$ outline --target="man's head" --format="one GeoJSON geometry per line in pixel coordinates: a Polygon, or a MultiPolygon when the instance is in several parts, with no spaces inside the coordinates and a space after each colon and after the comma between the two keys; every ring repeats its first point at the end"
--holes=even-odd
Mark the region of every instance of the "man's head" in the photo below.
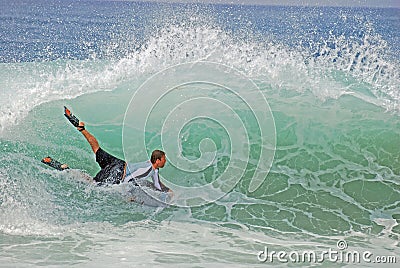
{"type": "Polygon", "coordinates": [[[166,162],[165,152],[164,152],[160,150],[154,150],[152,153],[150,160],[154,167],[157,168],[163,168],[166,162]]]}

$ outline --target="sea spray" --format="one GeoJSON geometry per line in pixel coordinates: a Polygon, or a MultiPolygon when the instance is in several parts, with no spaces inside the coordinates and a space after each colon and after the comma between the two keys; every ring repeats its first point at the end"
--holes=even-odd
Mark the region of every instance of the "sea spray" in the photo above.
{"type": "MultiPolygon", "coordinates": [[[[57,20],[45,19],[38,13],[30,18],[39,34],[35,46],[12,46],[19,35],[10,33],[6,52],[2,52],[0,70],[2,81],[0,116],[2,130],[0,141],[0,229],[1,258],[7,263],[59,266],[126,263],[175,266],[181,264],[208,265],[229,264],[246,267],[258,265],[257,254],[266,247],[278,251],[335,249],[338,241],[346,241],[350,250],[365,249],[380,255],[396,255],[399,233],[399,192],[398,181],[399,171],[398,66],[395,18],[391,9],[379,9],[219,6],[174,5],[164,12],[157,4],[132,4],[113,2],[119,9],[108,9],[93,2],[81,6],[74,2],[62,12],[42,15],[51,18],[59,17],[64,21],[80,21],[70,24],[81,28],[73,33],[85,35],[60,43],[60,35],[55,36],[50,49],[40,49],[49,39],[47,35],[40,39],[42,31],[49,33],[57,20]],[[250,148],[245,172],[233,189],[214,202],[192,207],[170,206],[158,211],[127,202],[125,196],[110,188],[98,188],[85,184],[78,175],[80,169],[93,176],[99,169],[89,146],[79,133],[64,119],[62,107],[67,104],[98,139],[104,149],[120,158],[124,158],[122,136],[127,108],[132,97],[149,77],[172,66],[203,61],[226,65],[253,81],[270,105],[276,128],[276,150],[271,169],[258,189],[248,190],[260,156],[260,139],[243,140],[242,145],[250,148]],[[47,169],[39,160],[48,155],[69,164],[76,174],[61,173],[47,169]],[[69,14],[70,8],[78,9],[86,15],[81,17],[69,14]],[[186,10],[181,20],[192,18],[183,24],[178,15],[180,10],[186,10]],[[14,60],[5,56],[12,47],[14,60]],[[98,34],[109,31],[113,36],[98,34]]],[[[188,161],[209,160],[208,156],[218,155],[205,172],[197,172],[190,176],[176,176],[171,162],[160,172],[165,182],[172,181],[182,187],[195,187],[209,183],[220,176],[229,161],[229,137],[218,122],[195,120],[189,122],[173,138],[180,143],[180,152],[188,161]]],[[[129,161],[145,161],[148,156],[139,150],[144,146],[158,146],[159,138],[165,134],[164,122],[153,121],[145,143],[134,139],[143,133],[135,127],[135,118],[145,119],[148,114],[128,114],[133,117],[129,134],[131,138],[129,161]]],[[[199,90],[215,104],[223,94],[192,87],[199,90]]],[[[251,110],[241,108],[239,114],[244,121],[252,119],[251,110]]],[[[175,105],[168,110],[153,110],[149,118],[173,111],[180,105],[175,105]]],[[[15,15],[17,24],[26,12],[22,9],[15,15]]],[[[255,137],[260,133],[250,124],[249,133],[255,137]]],[[[211,69],[203,68],[204,75],[213,76],[211,69]]],[[[63,5],[52,5],[52,10],[58,10],[63,5]]],[[[203,105],[212,112],[215,105],[203,105]]],[[[31,3],[37,10],[38,3],[31,3]]]]}

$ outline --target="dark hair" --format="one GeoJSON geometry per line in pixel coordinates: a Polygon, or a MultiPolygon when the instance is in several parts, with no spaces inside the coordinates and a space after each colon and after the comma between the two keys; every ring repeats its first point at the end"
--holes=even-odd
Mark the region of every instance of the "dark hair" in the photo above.
{"type": "Polygon", "coordinates": [[[155,163],[157,159],[160,160],[161,160],[162,157],[165,156],[165,152],[164,152],[160,150],[154,150],[152,153],[151,158],[150,160],[153,165],[155,163]]]}

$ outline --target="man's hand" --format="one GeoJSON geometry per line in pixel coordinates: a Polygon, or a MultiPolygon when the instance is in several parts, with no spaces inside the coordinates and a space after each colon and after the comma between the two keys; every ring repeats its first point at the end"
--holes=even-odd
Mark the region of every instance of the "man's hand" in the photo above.
{"type": "Polygon", "coordinates": [[[174,194],[174,193],[170,188],[167,192],[170,197],[173,198],[174,194]]]}

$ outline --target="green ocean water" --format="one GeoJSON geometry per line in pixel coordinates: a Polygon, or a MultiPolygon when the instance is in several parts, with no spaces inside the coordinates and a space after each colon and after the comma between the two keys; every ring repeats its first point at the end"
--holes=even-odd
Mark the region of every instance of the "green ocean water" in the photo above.
{"type": "MultiPolygon", "coordinates": [[[[320,235],[331,235],[356,232],[378,234],[384,230],[384,226],[377,224],[375,220],[383,218],[394,224],[399,216],[398,206],[399,196],[398,178],[400,170],[398,149],[396,145],[400,144],[398,129],[399,121],[397,117],[383,112],[381,108],[350,95],[345,95],[337,100],[322,102],[310,94],[298,94],[282,89],[278,90],[259,84],[268,99],[276,124],[277,142],[275,156],[270,172],[261,187],[252,193],[248,191],[249,181],[252,177],[259,154],[258,146],[250,146],[250,160],[244,176],[233,190],[225,199],[239,198],[229,207],[223,201],[194,208],[190,210],[194,219],[225,223],[242,224],[259,231],[271,228],[281,232],[310,233],[320,235]]],[[[98,138],[102,147],[119,157],[123,158],[122,133],[123,119],[131,91],[122,88],[115,91],[89,94],[70,101],[55,101],[41,105],[31,111],[22,123],[5,132],[2,141],[2,167],[9,172],[7,178],[20,182],[14,187],[30,187],[38,182],[58,189],[49,193],[61,196],[68,194],[72,195],[58,205],[68,208],[69,202],[80,202],[75,199],[83,189],[80,185],[71,184],[78,193],[70,193],[71,181],[65,182],[61,175],[46,170],[38,160],[47,155],[66,162],[72,167],[85,170],[92,176],[99,170],[87,143],[63,117],[62,108],[64,104],[74,108],[74,112],[85,122],[92,133],[98,138]],[[54,175],[57,179],[57,184],[52,182],[54,175]]],[[[184,155],[195,157],[199,150],[199,142],[203,137],[224,139],[214,129],[204,127],[204,122],[194,122],[186,131],[191,140],[182,146],[184,155]]],[[[198,178],[207,182],[224,172],[225,158],[221,157],[221,162],[209,168],[198,178]]],[[[182,180],[182,184],[195,185],[203,182],[195,180],[182,180]]],[[[398,227],[394,226],[391,234],[395,239],[398,234],[398,227]]],[[[168,175],[172,174],[167,166],[164,173],[168,175]]],[[[123,222],[123,213],[117,217],[123,222]]],[[[221,143],[215,142],[218,151],[221,143]]],[[[77,199],[86,202],[84,196],[77,199]]],[[[28,193],[37,196],[31,189],[28,193]]],[[[9,188],[3,188],[6,194],[9,188]]],[[[73,219],[78,217],[71,213],[73,219]]],[[[181,178],[175,178],[176,183],[181,178]]]]}
{"type": "MultiPolygon", "coordinates": [[[[259,83],[258,87],[268,99],[276,127],[276,151],[270,171],[260,187],[254,192],[248,191],[260,154],[257,135],[249,140],[250,158],[243,177],[230,192],[214,202],[187,208],[171,206],[160,211],[128,202],[119,192],[112,189],[100,189],[85,184],[78,169],[93,176],[99,169],[88,144],[63,116],[63,105],[70,106],[107,151],[119,157],[124,158],[122,134],[125,112],[133,93],[134,85],[122,86],[112,91],[92,93],[70,100],[53,101],[37,106],[17,125],[4,131],[1,140],[1,202],[2,216],[1,220],[3,256],[20,259],[22,252],[8,246],[20,239],[30,253],[29,260],[35,263],[38,238],[45,248],[49,248],[47,264],[91,263],[79,248],[86,252],[99,243],[98,230],[107,229],[113,234],[106,241],[117,235],[115,246],[124,245],[131,239],[120,233],[121,228],[131,230],[136,223],[150,230],[166,223],[191,224],[184,230],[192,230],[192,235],[207,229],[213,240],[223,237],[247,233],[258,238],[245,242],[247,238],[237,238],[237,247],[244,249],[242,258],[234,254],[240,264],[256,263],[256,257],[250,257],[263,248],[263,242],[274,245],[276,249],[292,250],[305,248],[294,241],[309,241],[306,248],[317,249],[322,245],[335,247],[335,241],[342,237],[353,247],[370,248],[370,242],[377,238],[381,243],[397,245],[399,234],[399,190],[398,177],[400,172],[398,146],[400,142],[398,116],[383,112],[382,108],[351,95],[344,95],[334,100],[322,101],[311,94],[298,93],[282,88],[278,90],[266,83],[259,83]],[[48,155],[67,163],[77,171],[70,173],[50,170],[38,161],[48,155]],[[58,253],[57,247],[70,247],[69,252],[58,253]],[[96,232],[90,228],[93,224],[99,228],[96,232]],[[279,238],[281,242],[270,242],[279,238]]],[[[205,137],[214,141],[216,151],[223,154],[205,171],[177,177],[173,166],[168,164],[160,173],[169,181],[189,188],[208,183],[222,174],[230,161],[225,152],[231,148],[224,145],[230,133],[206,121],[196,120],[183,129],[182,154],[194,160],[201,155],[199,144],[205,137]]],[[[142,144],[134,138],[140,130],[128,129],[132,141],[129,146],[141,148],[142,144]]],[[[229,258],[228,263],[234,262],[232,252],[221,251],[221,258],[229,258]]],[[[196,250],[207,248],[208,239],[196,247],[197,241],[192,245],[196,250]]],[[[191,236],[190,232],[177,238],[182,243],[191,236]]],[[[395,254],[397,246],[389,247],[386,255],[395,254]]],[[[130,157],[140,161],[145,160],[139,153],[130,157]]],[[[161,135],[150,131],[148,140],[161,135]]],[[[181,255],[184,264],[192,257],[181,255]]],[[[176,264],[176,256],[172,255],[171,261],[176,264]]],[[[224,248],[224,238],[218,246],[224,248]]],[[[210,253],[202,252],[207,260],[210,253]]],[[[373,247],[376,253],[382,249],[373,247]]],[[[246,120],[246,112],[241,116],[246,120]]],[[[154,146],[159,145],[156,138],[154,146]]]]}
{"type": "MultiPolygon", "coordinates": [[[[279,39],[241,39],[222,27],[203,24],[204,16],[191,24],[166,24],[148,37],[140,48],[125,51],[122,43],[109,43],[109,57],[97,57],[95,52],[88,59],[54,59],[0,63],[0,267],[74,266],[83,267],[143,266],[182,267],[260,267],[270,264],[259,260],[259,252],[265,249],[288,252],[310,250],[320,252],[327,250],[370,252],[378,256],[399,256],[400,218],[400,153],[399,80],[397,58],[392,58],[385,39],[361,19],[364,36],[332,34],[319,45],[310,41],[310,48],[296,47],[279,39]],[[64,104],[82,121],[107,152],[131,162],[146,161],[152,149],[161,148],[167,152],[167,164],[160,172],[162,179],[174,192],[174,201],[167,207],[154,208],[128,201],[122,187],[98,187],[85,183],[85,176],[94,176],[99,169],[89,145],[63,115],[64,104]],[[39,161],[48,155],[69,165],[72,170],[60,172],[48,168],[39,161]],[[346,243],[348,247],[339,249],[339,242],[346,243]]],[[[359,265],[350,262],[326,260],[321,266],[337,267],[359,265]]],[[[286,263],[275,260],[277,266],[310,266],[309,262],[286,263]]],[[[352,19],[351,10],[340,14],[342,24],[352,19]]],[[[363,261],[362,265],[373,267],[376,263],[363,261]]],[[[296,10],[282,8],[282,12],[304,12],[296,10]]],[[[319,14],[331,14],[325,8],[319,14]]],[[[131,40],[126,36],[127,47],[131,40]]]]}

